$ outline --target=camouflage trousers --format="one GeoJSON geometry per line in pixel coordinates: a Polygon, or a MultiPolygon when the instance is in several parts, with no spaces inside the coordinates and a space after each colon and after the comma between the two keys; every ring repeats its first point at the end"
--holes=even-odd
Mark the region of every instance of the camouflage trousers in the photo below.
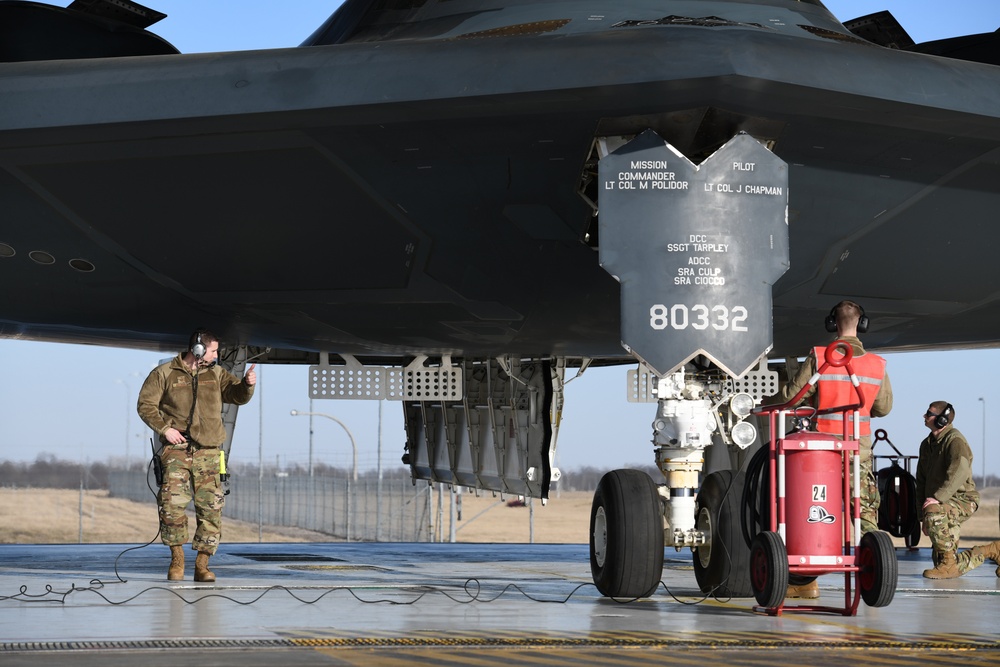
{"type": "Polygon", "coordinates": [[[196,528],[192,546],[194,550],[214,555],[221,539],[221,524],[225,495],[219,478],[220,466],[220,448],[194,449],[185,444],[175,446],[167,444],[160,457],[163,465],[163,482],[158,494],[158,501],[161,539],[163,544],[170,546],[184,545],[188,538],[188,519],[186,511],[189,504],[194,501],[196,528]]]}
{"type": "MultiPolygon", "coordinates": [[[[880,496],[876,477],[874,473],[870,447],[866,458],[863,451],[860,465],[860,473],[861,487],[859,492],[861,511],[861,534],[878,530],[878,511],[880,503],[880,496]]],[[[851,489],[853,493],[854,480],[852,474],[851,481],[851,489]]]]}
{"type": "MultiPolygon", "coordinates": [[[[924,512],[923,527],[931,541],[933,562],[935,566],[943,553],[956,552],[959,542],[961,525],[978,509],[978,503],[970,499],[961,497],[954,497],[946,502],[929,506],[924,512]]],[[[984,560],[983,555],[974,555],[970,549],[957,554],[958,569],[962,574],[983,564],[984,560]]]]}

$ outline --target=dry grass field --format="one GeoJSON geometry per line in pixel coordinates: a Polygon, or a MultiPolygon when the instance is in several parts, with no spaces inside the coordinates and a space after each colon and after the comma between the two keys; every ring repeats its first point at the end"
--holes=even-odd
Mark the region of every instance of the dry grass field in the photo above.
{"type": "MultiPolygon", "coordinates": [[[[108,491],[85,491],[82,496],[78,490],[26,489],[0,488],[0,543],[64,544],[69,543],[146,543],[157,535],[156,505],[108,497],[108,491]]],[[[529,542],[531,538],[531,511],[525,506],[513,507],[489,493],[479,497],[466,493],[461,496],[461,520],[456,523],[456,540],[464,542],[529,542]]],[[[586,543],[592,493],[564,493],[543,507],[539,501],[534,502],[534,542],[586,543]]],[[[224,542],[261,542],[332,541],[331,536],[306,530],[266,525],[259,531],[257,524],[227,519],[224,514],[224,542]]],[[[444,537],[448,538],[450,510],[446,496],[444,511],[444,537]]],[[[193,512],[189,511],[189,522],[193,534],[194,525],[193,512]]]]}
{"type": "MultiPolygon", "coordinates": [[[[73,490],[13,489],[2,488],[0,492],[0,543],[42,544],[95,543],[147,543],[157,535],[156,505],[109,498],[106,491],[91,491],[83,493],[73,490]]],[[[514,506],[488,493],[478,496],[468,493],[461,495],[461,520],[457,522],[456,540],[460,542],[494,543],[526,543],[532,541],[539,543],[587,543],[592,492],[563,492],[543,505],[535,500],[533,511],[528,506],[514,506]]],[[[224,519],[224,542],[285,542],[332,541],[329,535],[291,528],[264,526],[259,532],[257,524],[224,519]]],[[[990,488],[983,493],[983,506],[964,526],[961,546],[966,547],[1000,538],[1000,518],[998,514],[1000,488],[990,488]]],[[[444,506],[444,538],[448,540],[450,508],[446,499],[444,506]]],[[[928,546],[925,537],[922,546],[928,546]]]]}
{"type": "MultiPolygon", "coordinates": [[[[0,543],[21,543],[56,544],[79,543],[145,543],[157,537],[158,523],[155,503],[141,503],[109,497],[106,490],[80,492],[76,490],[52,489],[5,489],[0,489],[0,543]]],[[[275,527],[265,527],[261,542],[328,541],[330,537],[308,531],[275,527]]],[[[258,542],[258,528],[256,524],[223,520],[225,539],[230,542],[258,542]]],[[[194,521],[191,512],[190,524],[193,535],[194,521]]]]}

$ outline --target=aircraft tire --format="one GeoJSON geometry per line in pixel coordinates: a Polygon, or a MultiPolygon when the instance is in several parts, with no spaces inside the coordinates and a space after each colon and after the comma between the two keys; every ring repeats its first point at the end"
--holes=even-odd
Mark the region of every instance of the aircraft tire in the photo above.
{"type": "Polygon", "coordinates": [[[787,552],[780,536],[774,532],[760,532],[754,537],[750,550],[750,578],[754,596],[760,606],[769,609],[777,608],[782,604],[787,593],[789,574],[787,552]]]}
{"type": "Polygon", "coordinates": [[[862,598],[867,605],[873,607],[885,607],[893,600],[898,578],[898,565],[893,544],[888,533],[880,531],[864,533],[858,546],[857,557],[858,565],[857,582],[862,598]]]}
{"type": "Polygon", "coordinates": [[[635,598],[648,597],[654,593],[662,576],[664,553],[664,538],[662,506],[655,483],[644,471],[621,469],[606,473],[600,481],[594,496],[590,522],[590,559],[593,582],[604,596],[619,598],[635,598]]]}
{"type": "Polygon", "coordinates": [[[704,594],[719,597],[751,597],[750,574],[750,549],[743,536],[741,525],[741,504],[744,494],[745,476],[743,470],[735,474],[728,469],[711,473],[703,480],[696,502],[696,528],[711,534],[711,543],[694,548],[694,570],[699,587],[704,594]]]}

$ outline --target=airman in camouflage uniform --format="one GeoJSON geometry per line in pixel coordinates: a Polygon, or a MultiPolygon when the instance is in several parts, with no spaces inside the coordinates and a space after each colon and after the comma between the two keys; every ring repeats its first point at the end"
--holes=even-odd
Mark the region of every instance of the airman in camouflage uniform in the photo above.
{"type": "Polygon", "coordinates": [[[933,568],[924,571],[922,576],[932,579],[945,579],[956,578],[983,564],[986,558],[996,558],[1000,552],[1000,542],[975,547],[957,554],[962,524],[978,509],[980,498],[972,477],[972,451],[963,435],[953,425],[955,411],[952,405],[944,400],[932,402],[924,415],[925,424],[932,432],[920,445],[916,479],[917,498],[925,498],[922,509],[923,533],[929,536],[932,546],[933,568]]]}
{"type": "Polygon", "coordinates": [[[198,553],[195,563],[195,581],[215,582],[215,575],[208,568],[208,559],[216,552],[221,536],[221,514],[224,503],[224,493],[220,481],[221,448],[226,436],[222,418],[222,403],[242,405],[251,399],[256,381],[253,365],[241,380],[216,365],[219,343],[213,333],[202,329],[192,334],[187,351],[151,371],[140,390],[137,409],[144,422],[159,435],[163,480],[158,496],[161,541],[171,549],[171,563],[168,569],[168,580],[182,580],[184,572],[183,544],[188,540],[187,506],[194,500],[196,525],[192,547],[198,553]]]}

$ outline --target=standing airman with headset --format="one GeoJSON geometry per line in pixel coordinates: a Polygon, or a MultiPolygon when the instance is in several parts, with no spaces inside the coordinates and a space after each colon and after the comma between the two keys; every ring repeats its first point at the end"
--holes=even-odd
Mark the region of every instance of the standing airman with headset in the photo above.
{"type": "Polygon", "coordinates": [[[221,536],[221,516],[225,494],[220,478],[220,452],[226,436],[222,416],[222,403],[244,405],[252,398],[256,381],[254,363],[241,380],[217,365],[219,345],[217,337],[207,329],[197,329],[190,337],[187,350],[151,371],[139,393],[137,411],[144,422],[159,435],[159,455],[164,477],[158,495],[161,541],[171,549],[171,563],[168,569],[168,580],[182,580],[184,575],[184,544],[188,537],[187,505],[194,501],[197,525],[191,547],[197,552],[194,581],[215,582],[215,574],[208,569],[208,560],[216,552],[221,536]]]}
{"type": "MultiPolygon", "coordinates": [[[[869,320],[861,306],[846,299],[833,307],[824,322],[827,332],[836,333],[836,340],[843,340],[851,346],[853,354],[851,366],[859,381],[865,404],[855,412],[854,417],[859,420],[859,450],[861,478],[860,500],[862,533],[877,530],[878,510],[880,500],[877,483],[873,468],[870,418],[886,416],[892,410],[893,395],[884,357],[866,351],[857,335],[868,331],[869,320]]],[[[844,368],[828,367],[815,384],[800,400],[800,404],[810,400],[817,411],[858,403],[853,385],[844,368]]],[[[790,382],[782,388],[780,395],[783,402],[788,401],[807,385],[822,364],[816,361],[824,358],[826,345],[813,348],[790,382]]],[[[814,577],[793,578],[786,597],[811,598],[819,597],[819,589],[814,577]]],[[[843,435],[843,416],[839,413],[817,416],[814,426],[817,431],[837,435],[843,435]]]]}
{"type": "Polygon", "coordinates": [[[916,478],[916,498],[924,498],[922,510],[923,532],[931,539],[933,568],[923,571],[923,577],[934,579],[947,579],[959,577],[982,564],[986,558],[996,559],[1000,553],[1000,542],[975,547],[957,554],[961,526],[979,507],[980,496],[975,487],[972,474],[973,453],[965,438],[954,426],[955,408],[947,401],[931,402],[924,416],[924,424],[931,432],[920,444],[916,478]]]}

